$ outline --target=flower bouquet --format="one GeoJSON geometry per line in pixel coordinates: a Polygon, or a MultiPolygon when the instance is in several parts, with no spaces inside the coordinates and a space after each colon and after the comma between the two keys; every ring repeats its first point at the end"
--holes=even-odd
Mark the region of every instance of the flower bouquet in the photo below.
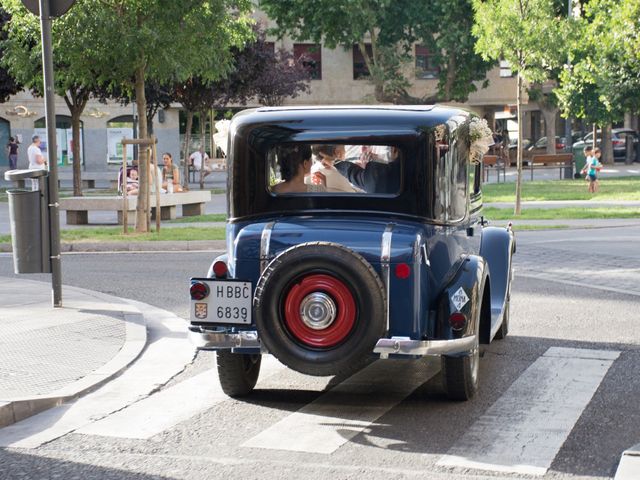
{"type": "Polygon", "coordinates": [[[462,126],[463,128],[462,132],[461,132],[466,139],[469,151],[469,161],[472,163],[479,163],[482,159],[483,155],[488,151],[490,146],[494,144],[492,132],[485,120],[478,117],[472,117],[462,126]]]}

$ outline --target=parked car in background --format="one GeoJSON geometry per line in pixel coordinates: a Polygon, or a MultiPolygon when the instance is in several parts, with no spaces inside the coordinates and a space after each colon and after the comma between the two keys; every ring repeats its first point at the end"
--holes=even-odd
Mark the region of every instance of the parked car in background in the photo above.
{"type": "MultiPolygon", "coordinates": [[[[517,137],[515,138],[511,138],[509,142],[508,151],[509,158],[511,166],[515,166],[517,162],[517,147],[518,141],[517,137]]],[[[531,146],[531,140],[527,138],[523,138],[523,158],[526,158],[526,153],[527,149],[531,146]]]]}
{"type": "MultiPolygon", "coordinates": [[[[634,147],[631,161],[637,161],[637,150],[640,137],[636,131],[626,128],[617,128],[612,130],[612,142],[613,146],[614,160],[619,161],[624,161],[626,158],[626,144],[628,136],[632,138],[634,147]]],[[[593,143],[593,132],[590,132],[581,140],[573,144],[573,148],[584,148],[585,145],[589,145],[593,143]]],[[[601,146],[601,136],[602,132],[598,130],[597,146],[601,146]]]]}

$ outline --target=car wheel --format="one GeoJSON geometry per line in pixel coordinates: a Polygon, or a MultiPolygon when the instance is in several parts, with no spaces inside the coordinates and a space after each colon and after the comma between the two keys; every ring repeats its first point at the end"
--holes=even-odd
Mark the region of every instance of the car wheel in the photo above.
{"type": "Polygon", "coordinates": [[[378,340],[383,337],[386,327],[386,304],[383,284],[372,266],[360,255],[342,246],[326,242],[315,242],[298,245],[287,250],[272,261],[263,274],[257,286],[254,301],[255,320],[260,340],[268,350],[285,365],[304,374],[323,376],[350,373],[365,363],[378,340]]]}
{"type": "Polygon", "coordinates": [[[476,343],[472,349],[466,355],[454,357],[443,356],[441,360],[442,366],[442,373],[444,388],[449,399],[463,401],[468,400],[474,396],[478,388],[478,381],[480,354],[480,350],[479,343],[476,335],[476,343]]]}
{"type": "Polygon", "coordinates": [[[238,354],[227,351],[216,351],[218,373],[221,386],[225,394],[231,397],[240,397],[249,394],[254,388],[257,382],[259,374],[261,362],[261,354],[238,354]]]}

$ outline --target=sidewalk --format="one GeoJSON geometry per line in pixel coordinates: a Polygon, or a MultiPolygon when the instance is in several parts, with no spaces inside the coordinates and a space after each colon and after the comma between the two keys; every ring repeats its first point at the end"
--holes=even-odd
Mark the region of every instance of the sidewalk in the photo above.
{"type": "Polygon", "coordinates": [[[55,309],[51,305],[51,286],[46,283],[14,278],[0,277],[0,428],[75,398],[96,388],[119,373],[138,357],[146,342],[146,329],[143,316],[137,308],[114,297],[71,287],[64,287],[64,307],[55,309]]]}

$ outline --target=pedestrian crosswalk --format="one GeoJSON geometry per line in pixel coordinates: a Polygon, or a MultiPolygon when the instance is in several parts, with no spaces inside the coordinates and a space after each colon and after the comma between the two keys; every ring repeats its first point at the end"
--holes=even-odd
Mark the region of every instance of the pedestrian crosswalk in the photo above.
{"type": "MultiPolygon", "coordinates": [[[[221,389],[215,370],[207,370],[203,372],[131,405],[126,408],[76,431],[77,433],[124,438],[147,439],[228,399],[221,389]]],[[[270,356],[266,356],[261,366],[261,379],[267,378],[285,367],[270,356]]]]}
{"type": "Polygon", "coordinates": [[[544,475],[584,409],[591,399],[619,352],[613,351],[591,350],[551,347],[529,367],[485,413],[470,428],[437,464],[441,466],[449,466],[535,475],[544,475]]]}
{"type": "MultiPolygon", "coordinates": [[[[483,409],[465,432],[436,454],[418,451],[417,462],[424,461],[445,469],[456,468],[542,476],[546,473],[620,352],[608,350],[551,347],[528,366],[500,395],[493,404],[483,409]]],[[[235,444],[241,456],[283,451],[320,455],[328,459],[360,435],[371,431],[383,416],[399,405],[410,395],[439,374],[440,366],[439,358],[426,358],[419,360],[377,361],[336,385],[320,389],[311,401],[297,410],[270,417],[273,421],[265,422],[235,444]]],[[[177,427],[181,423],[225,402],[233,402],[222,391],[214,367],[132,403],[128,407],[76,427],[72,432],[84,435],[146,440],[177,427]]],[[[258,388],[270,388],[281,377],[286,377],[285,383],[290,389],[309,378],[289,371],[271,356],[264,356],[258,388]]],[[[28,419],[13,427],[22,427],[19,446],[37,445],[30,438],[31,431],[36,439],[42,439],[28,419]]],[[[227,410],[231,417],[246,406],[242,403],[230,404],[227,410]]],[[[65,406],[64,416],[73,416],[73,405],[65,406]]],[[[254,402],[245,408],[273,408],[273,404],[263,407],[254,402]]],[[[452,402],[450,409],[454,410],[458,404],[452,402]]]]}

